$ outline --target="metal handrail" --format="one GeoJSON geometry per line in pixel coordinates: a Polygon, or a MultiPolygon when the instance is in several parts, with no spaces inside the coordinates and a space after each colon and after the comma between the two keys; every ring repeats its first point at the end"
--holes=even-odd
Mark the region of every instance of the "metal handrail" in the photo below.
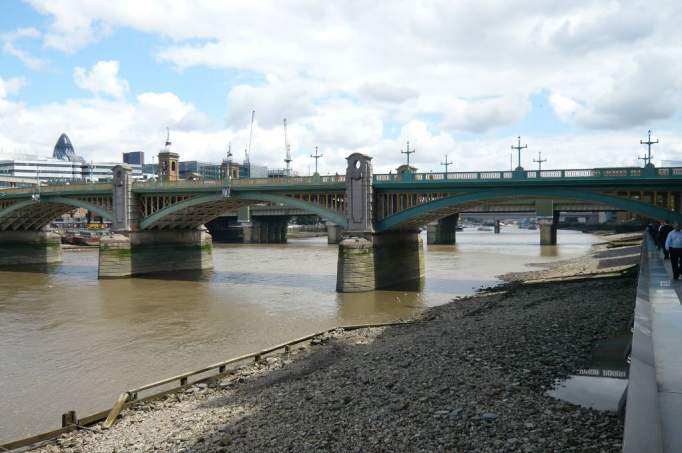
{"type": "Polygon", "coordinates": [[[597,178],[629,178],[652,177],[682,177],[682,167],[665,167],[655,168],[653,174],[644,172],[642,167],[609,167],[605,168],[579,169],[555,169],[538,171],[534,170],[525,170],[520,173],[509,171],[481,171],[437,173],[404,173],[374,174],[374,182],[424,182],[437,181],[442,182],[475,181],[495,181],[513,179],[574,179],[597,178]]]}

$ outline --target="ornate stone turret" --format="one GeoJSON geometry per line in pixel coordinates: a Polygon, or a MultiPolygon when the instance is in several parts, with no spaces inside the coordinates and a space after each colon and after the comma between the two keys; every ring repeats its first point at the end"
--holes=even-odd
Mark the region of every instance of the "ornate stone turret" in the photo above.
{"type": "Polygon", "coordinates": [[[158,157],[159,166],[158,175],[160,181],[177,181],[179,178],[179,155],[173,151],[173,150],[168,131],[164,149],[159,152],[158,157]]]}

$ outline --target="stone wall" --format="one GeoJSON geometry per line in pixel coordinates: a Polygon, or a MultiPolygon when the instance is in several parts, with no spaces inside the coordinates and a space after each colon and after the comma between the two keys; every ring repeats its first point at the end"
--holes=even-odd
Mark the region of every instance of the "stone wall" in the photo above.
{"type": "Polygon", "coordinates": [[[61,241],[60,236],[53,232],[41,231],[2,231],[0,234],[0,266],[32,265],[35,264],[47,264],[61,262],[62,258],[61,253],[61,241]]]}

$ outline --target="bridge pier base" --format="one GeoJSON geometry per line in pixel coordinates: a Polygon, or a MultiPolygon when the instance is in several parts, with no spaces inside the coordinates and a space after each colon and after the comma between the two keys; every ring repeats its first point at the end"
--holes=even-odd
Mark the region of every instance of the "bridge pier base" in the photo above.
{"type": "Polygon", "coordinates": [[[242,224],[243,232],[243,243],[287,243],[287,237],[288,225],[289,217],[252,217],[250,222],[242,224]]]}
{"type": "Polygon", "coordinates": [[[546,220],[539,220],[538,223],[540,234],[540,245],[557,245],[557,224],[550,219],[546,220]]]}
{"type": "Polygon", "coordinates": [[[62,261],[60,236],[55,233],[46,231],[2,231],[0,234],[0,266],[32,265],[37,264],[48,264],[60,262],[62,261]]]}
{"type": "Polygon", "coordinates": [[[212,258],[212,238],[204,228],[195,230],[143,231],[129,231],[102,238],[100,244],[98,278],[119,278],[154,273],[211,269],[213,265],[212,258]]]}
{"type": "Polygon", "coordinates": [[[341,234],[342,228],[338,225],[328,221],[326,223],[326,227],[328,240],[328,244],[338,244],[341,240],[341,234]]]}
{"type": "Polygon", "coordinates": [[[454,214],[427,225],[427,244],[434,244],[452,245],[456,243],[456,230],[459,218],[459,214],[454,214]]]}
{"type": "Polygon", "coordinates": [[[361,292],[393,287],[401,287],[418,288],[421,284],[425,275],[424,262],[423,242],[418,231],[395,231],[397,232],[370,233],[348,237],[342,240],[339,245],[339,250],[337,272],[337,292],[361,292]]]}

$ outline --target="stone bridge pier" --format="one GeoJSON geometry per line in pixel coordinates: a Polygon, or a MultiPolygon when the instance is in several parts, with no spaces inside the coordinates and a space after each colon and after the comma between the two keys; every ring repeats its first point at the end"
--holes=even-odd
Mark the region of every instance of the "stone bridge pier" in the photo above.
{"type": "Polygon", "coordinates": [[[378,232],[374,231],[372,205],[373,198],[371,157],[355,152],[347,158],[348,162],[346,177],[346,214],[348,226],[339,245],[337,272],[337,292],[364,292],[382,288],[397,287],[414,289],[422,283],[424,276],[424,263],[423,244],[418,231],[394,231],[378,232]]]}
{"type": "Polygon", "coordinates": [[[116,278],[155,273],[209,269],[213,267],[212,258],[212,239],[205,228],[169,230],[140,230],[138,222],[138,209],[135,196],[132,192],[131,166],[120,165],[113,168],[114,176],[113,207],[114,216],[112,230],[116,233],[111,236],[102,238],[100,245],[98,278],[116,278]]]}
{"type": "Polygon", "coordinates": [[[536,213],[538,226],[540,234],[540,245],[557,245],[557,233],[559,217],[560,212],[554,210],[553,200],[536,200],[536,213]]]}
{"type": "Polygon", "coordinates": [[[258,243],[262,244],[275,243],[287,243],[287,236],[289,216],[262,216],[260,217],[251,217],[251,221],[247,224],[243,224],[243,243],[258,243]]]}
{"type": "Polygon", "coordinates": [[[456,243],[456,230],[459,219],[459,214],[454,214],[427,225],[427,244],[435,244],[452,245],[456,243]]]}
{"type": "Polygon", "coordinates": [[[61,237],[55,233],[41,230],[37,231],[19,231],[7,230],[5,231],[0,231],[0,266],[6,267],[6,266],[46,264],[61,262],[62,258],[61,245],[61,237]]]}

